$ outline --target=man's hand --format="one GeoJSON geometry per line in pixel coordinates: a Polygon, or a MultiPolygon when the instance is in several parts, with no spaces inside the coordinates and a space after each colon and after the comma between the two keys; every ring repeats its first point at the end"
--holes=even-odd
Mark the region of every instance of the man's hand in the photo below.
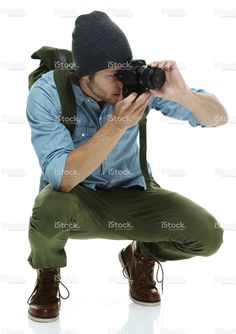
{"type": "Polygon", "coordinates": [[[108,120],[114,122],[114,125],[120,128],[121,129],[125,130],[135,125],[139,122],[142,117],[147,106],[153,96],[149,91],[144,93],[137,97],[137,93],[131,93],[130,95],[123,99],[122,93],[122,91],[120,95],[114,111],[108,120]]]}
{"type": "Polygon", "coordinates": [[[226,110],[217,98],[213,95],[209,93],[199,93],[195,92],[188,88],[179,70],[175,61],[154,61],[148,65],[154,68],[157,67],[163,69],[166,75],[166,81],[164,85],[159,89],[153,89],[149,91],[154,95],[152,96],[158,96],[165,99],[172,100],[177,103],[183,106],[192,112],[192,113],[199,121],[202,125],[211,126],[216,126],[225,124],[228,120],[228,116],[226,110]]]}
{"type": "Polygon", "coordinates": [[[151,92],[153,96],[158,96],[162,98],[177,101],[179,97],[184,95],[188,93],[188,88],[179,70],[175,61],[169,60],[165,60],[161,61],[155,61],[147,65],[153,68],[160,68],[165,71],[166,77],[166,81],[164,85],[159,89],[151,89],[150,92],[151,92]]]}

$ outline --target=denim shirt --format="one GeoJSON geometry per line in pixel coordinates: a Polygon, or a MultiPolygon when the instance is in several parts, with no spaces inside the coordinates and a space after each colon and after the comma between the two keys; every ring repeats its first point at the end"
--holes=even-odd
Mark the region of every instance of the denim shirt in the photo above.
{"type": "MultiPolygon", "coordinates": [[[[91,137],[102,127],[114,110],[114,105],[106,103],[101,111],[97,102],[83,93],[79,86],[72,84],[77,106],[76,125],[75,130],[72,137],[64,125],[60,123],[61,109],[60,102],[53,76],[53,70],[42,76],[31,88],[27,101],[27,118],[31,128],[31,140],[37,155],[42,172],[40,180],[39,190],[49,183],[58,191],[61,182],[68,153],[87,141],[91,137]]],[[[127,130],[110,153],[107,158],[95,171],[80,183],[89,188],[96,190],[96,186],[103,188],[108,188],[116,186],[127,187],[138,185],[146,189],[146,183],[141,171],[139,159],[139,147],[137,139],[140,126],[136,125],[127,130]]],[[[203,127],[190,111],[173,101],[167,100],[157,97],[153,97],[150,102],[149,107],[154,108],[169,117],[188,121],[192,127],[201,126],[203,127]]],[[[201,89],[192,89],[192,90],[200,93],[205,91],[201,89]]],[[[153,176],[149,163],[148,166],[149,175],[153,176]]],[[[76,175],[76,170],[69,172],[76,175]]]]}

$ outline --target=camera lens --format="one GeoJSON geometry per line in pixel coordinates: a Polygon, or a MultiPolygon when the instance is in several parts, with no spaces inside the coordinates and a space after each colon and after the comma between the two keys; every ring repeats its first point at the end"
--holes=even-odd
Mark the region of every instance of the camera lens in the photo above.
{"type": "Polygon", "coordinates": [[[161,88],[164,84],[166,80],[166,77],[165,73],[162,69],[158,68],[154,68],[147,66],[148,67],[143,67],[143,69],[140,74],[140,80],[142,84],[145,88],[150,89],[161,88]]]}

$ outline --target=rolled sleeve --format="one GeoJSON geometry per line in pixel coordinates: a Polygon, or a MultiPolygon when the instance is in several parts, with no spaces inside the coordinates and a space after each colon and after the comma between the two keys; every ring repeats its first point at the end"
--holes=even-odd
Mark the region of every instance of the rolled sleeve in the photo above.
{"type": "MultiPolygon", "coordinates": [[[[206,125],[202,125],[197,118],[193,115],[191,111],[187,109],[183,106],[173,101],[164,99],[159,97],[154,97],[149,104],[149,107],[161,111],[162,114],[168,117],[169,117],[183,121],[188,121],[191,126],[194,127],[200,126],[202,127],[206,127],[206,125]]],[[[191,88],[191,90],[198,93],[202,93],[206,94],[205,90],[201,89],[199,89],[191,88]]]]}
{"type": "Polygon", "coordinates": [[[31,89],[28,96],[26,114],[27,112],[27,118],[31,128],[31,141],[36,152],[43,175],[46,182],[51,183],[54,188],[58,190],[61,182],[68,153],[75,149],[70,133],[60,121],[61,112],[61,108],[58,93],[54,87],[42,79],[40,79],[31,89]]]}

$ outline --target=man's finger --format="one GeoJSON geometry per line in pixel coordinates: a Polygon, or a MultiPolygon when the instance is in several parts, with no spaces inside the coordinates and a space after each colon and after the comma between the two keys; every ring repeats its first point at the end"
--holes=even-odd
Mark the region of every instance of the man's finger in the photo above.
{"type": "Polygon", "coordinates": [[[135,102],[137,105],[141,105],[146,103],[146,101],[148,101],[152,96],[152,94],[148,91],[142,94],[137,98],[135,102]]]}
{"type": "Polygon", "coordinates": [[[135,92],[133,92],[127,96],[124,100],[125,101],[127,101],[131,103],[132,102],[135,100],[138,94],[135,92]]]}
{"type": "Polygon", "coordinates": [[[124,99],[122,90],[121,88],[120,94],[118,98],[118,101],[116,102],[122,101],[124,99]]]}

